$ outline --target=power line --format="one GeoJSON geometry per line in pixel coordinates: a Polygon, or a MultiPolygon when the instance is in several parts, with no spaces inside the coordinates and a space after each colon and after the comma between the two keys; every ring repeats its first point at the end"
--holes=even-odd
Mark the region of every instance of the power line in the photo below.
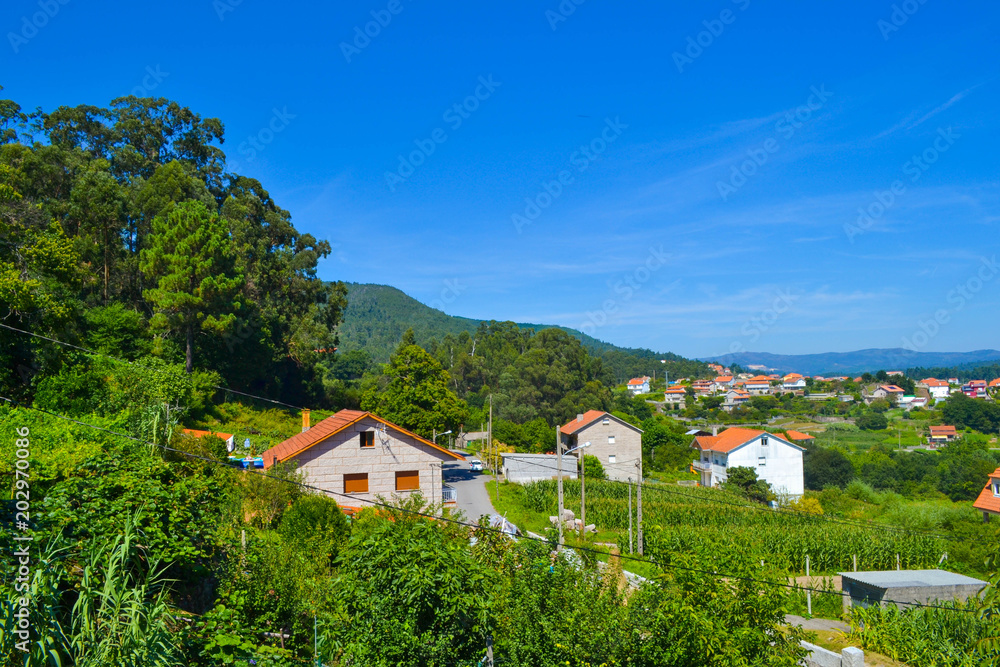
{"type": "MultiPolygon", "coordinates": [[[[16,407],[46,414],[52,417],[104,432],[204,462],[290,484],[326,495],[342,497],[352,500],[350,495],[269,474],[263,471],[238,467],[232,464],[141,439],[133,436],[97,426],[50,411],[32,406],[23,405],[12,399],[0,395],[0,401],[4,401],[16,407]]],[[[668,563],[619,554],[612,557],[628,561],[653,565],[663,568],[697,573],[718,579],[742,581],[764,585],[845,597],[850,597],[847,593],[826,590],[752,577],[722,573],[668,563]]],[[[505,536],[504,530],[395,506],[381,501],[362,500],[366,504],[391,511],[494,533],[505,536]]],[[[921,603],[891,600],[883,600],[883,602],[912,607],[930,608],[971,613],[979,613],[974,609],[966,609],[921,603]]],[[[597,555],[611,556],[609,553],[590,547],[578,546],[573,549],[597,555]]],[[[522,534],[520,539],[551,545],[549,540],[522,534]]],[[[354,503],[359,499],[353,498],[354,503]]]]}
{"type": "MultiPolygon", "coordinates": [[[[950,540],[956,539],[956,537],[923,531],[917,531],[903,527],[880,524],[874,524],[835,518],[787,508],[772,509],[758,504],[742,504],[720,499],[703,497],[689,494],[655,485],[650,485],[641,481],[637,483],[645,489],[675,495],[693,500],[714,503],[744,509],[748,509],[776,514],[782,514],[851,527],[869,529],[883,529],[892,531],[902,534],[950,540]]],[[[558,468],[536,462],[535,466],[552,470],[558,470],[558,468]]],[[[627,484],[624,480],[603,480],[608,483],[627,484]]]]}
{"type": "MultiPolygon", "coordinates": [[[[703,498],[656,486],[649,486],[638,479],[637,483],[648,489],[654,489],[660,492],[676,495],[704,502],[711,502],[736,507],[808,517],[814,520],[861,528],[880,528],[903,534],[923,536],[947,540],[955,540],[953,536],[939,534],[886,525],[876,525],[824,516],[786,508],[772,509],[755,505],[742,505],[717,499],[703,498]]],[[[85,348],[53,338],[0,323],[0,327],[105,358],[151,370],[156,370],[149,366],[85,348]]],[[[208,385],[215,389],[279,405],[301,411],[310,409],[216,385],[208,385]]],[[[632,459],[626,462],[610,464],[616,467],[639,459],[632,459]]],[[[333,415],[332,411],[310,410],[321,414],[328,413],[333,415]]],[[[552,471],[558,468],[536,464],[540,467],[546,467],[552,471]]],[[[615,483],[628,484],[619,480],[606,480],[615,483]]]]}
{"type": "MultiPolygon", "coordinates": [[[[153,367],[93,350],[43,335],[14,327],[0,322],[0,327],[16,332],[47,341],[96,356],[102,357],[148,370],[158,370],[153,367]]],[[[301,411],[310,409],[257,395],[247,393],[226,387],[215,385],[208,385],[215,389],[279,405],[301,411]]],[[[315,410],[310,410],[322,414],[331,411],[315,410]]]]}

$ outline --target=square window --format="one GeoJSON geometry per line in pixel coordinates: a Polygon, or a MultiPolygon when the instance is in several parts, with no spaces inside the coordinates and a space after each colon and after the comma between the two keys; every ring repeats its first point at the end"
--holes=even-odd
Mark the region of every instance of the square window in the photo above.
{"type": "Polygon", "coordinates": [[[761,466],[765,466],[766,464],[766,458],[762,457],[759,457],[758,461],[758,465],[761,466]]]}
{"type": "Polygon", "coordinates": [[[616,462],[616,455],[611,454],[613,455],[609,455],[608,460],[609,464],[615,464],[616,462]]]}
{"type": "Polygon", "coordinates": [[[355,473],[353,474],[344,474],[344,493],[368,493],[368,473],[355,473]]]}
{"type": "Polygon", "coordinates": [[[615,436],[613,435],[609,435],[608,438],[608,444],[615,444],[615,436]]]}
{"type": "Polygon", "coordinates": [[[374,431],[366,431],[360,433],[360,446],[363,448],[374,448],[374,431]]]}
{"type": "Polygon", "coordinates": [[[762,436],[761,441],[762,446],[768,446],[768,439],[767,437],[763,437],[762,436]]]}
{"type": "Polygon", "coordinates": [[[397,471],[395,474],[395,485],[396,491],[408,491],[419,490],[419,471],[397,471]]]}
{"type": "Polygon", "coordinates": [[[606,417],[603,420],[602,424],[605,425],[609,425],[610,423],[610,419],[606,417]]]}

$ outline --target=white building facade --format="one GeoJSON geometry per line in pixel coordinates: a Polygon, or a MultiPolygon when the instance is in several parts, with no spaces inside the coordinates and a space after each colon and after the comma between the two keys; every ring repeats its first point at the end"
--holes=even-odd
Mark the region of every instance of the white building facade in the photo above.
{"type": "Polygon", "coordinates": [[[720,485],[728,479],[728,470],[735,467],[748,467],[756,470],[758,478],[767,482],[777,494],[789,497],[801,497],[804,492],[803,457],[804,448],[792,443],[777,435],[757,430],[737,428],[731,428],[718,435],[696,437],[691,446],[699,451],[699,458],[692,465],[701,475],[701,485],[709,487],[720,485]]]}

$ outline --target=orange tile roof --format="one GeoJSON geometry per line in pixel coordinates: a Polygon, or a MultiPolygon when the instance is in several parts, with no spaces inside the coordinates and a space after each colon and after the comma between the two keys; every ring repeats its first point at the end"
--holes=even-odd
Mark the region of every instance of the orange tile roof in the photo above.
{"type": "Polygon", "coordinates": [[[808,434],[792,430],[786,432],[786,438],[793,440],[808,440],[815,439],[815,436],[808,434]]]}
{"type": "Polygon", "coordinates": [[[1000,378],[998,378],[993,380],[989,383],[989,387],[1000,387],[1000,378]]]}
{"type": "Polygon", "coordinates": [[[722,453],[728,453],[742,446],[748,442],[762,435],[767,435],[778,438],[793,447],[802,448],[774,434],[769,434],[765,431],[741,428],[730,428],[716,436],[698,436],[692,445],[702,449],[722,453]]]}
{"type": "Polygon", "coordinates": [[[715,382],[726,382],[724,383],[730,382],[733,380],[733,376],[719,376],[715,378],[715,382]]]}
{"type": "Polygon", "coordinates": [[[561,433],[568,435],[572,435],[576,433],[608,413],[596,410],[590,410],[583,414],[581,418],[574,419],[560,428],[561,433]]]}
{"type": "Polygon", "coordinates": [[[666,389],[665,394],[686,394],[686,388],[682,387],[674,387],[666,389]]]}
{"type": "Polygon", "coordinates": [[[203,430],[191,429],[182,429],[183,433],[191,435],[195,437],[202,437],[212,435],[219,437],[223,440],[227,440],[234,437],[233,434],[203,430]]]}
{"type": "Polygon", "coordinates": [[[634,385],[641,385],[645,383],[647,379],[643,378],[634,378],[629,380],[627,384],[631,386],[634,385]]]}
{"type": "Polygon", "coordinates": [[[945,387],[949,386],[949,382],[933,378],[928,378],[921,381],[921,383],[928,387],[945,387]]]}
{"type": "Polygon", "coordinates": [[[880,385],[879,387],[891,393],[904,393],[904,390],[899,387],[895,385],[880,385]]]}
{"type": "Polygon", "coordinates": [[[956,435],[956,426],[930,426],[929,428],[931,435],[956,435]]]}
{"type": "Polygon", "coordinates": [[[996,514],[1000,514],[1000,497],[994,496],[991,486],[994,480],[1000,480],[1000,468],[997,468],[990,476],[984,488],[974,503],[974,508],[996,514]]]}
{"type": "Polygon", "coordinates": [[[784,380],[797,379],[804,379],[804,376],[801,375],[796,373],[791,373],[783,377],[784,380]]]}
{"type": "Polygon", "coordinates": [[[313,446],[365,418],[369,417],[399,432],[412,437],[422,443],[459,460],[465,460],[463,457],[433,443],[403,428],[389,422],[371,413],[353,410],[342,410],[323,420],[308,430],[298,434],[267,450],[261,454],[265,469],[269,468],[276,461],[285,461],[294,457],[313,446]]]}
{"type": "Polygon", "coordinates": [[[770,378],[763,376],[756,376],[751,378],[746,381],[748,383],[765,383],[770,384],[770,378]]]}

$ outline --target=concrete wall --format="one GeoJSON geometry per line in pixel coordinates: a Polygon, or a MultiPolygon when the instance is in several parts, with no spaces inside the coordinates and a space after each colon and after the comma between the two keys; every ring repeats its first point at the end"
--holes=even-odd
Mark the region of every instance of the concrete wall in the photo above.
{"type": "Polygon", "coordinates": [[[621,481],[626,481],[630,478],[635,482],[641,474],[641,433],[634,427],[609,415],[607,425],[603,419],[598,419],[572,437],[563,441],[571,447],[590,441],[591,446],[581,450],[584,454],[598,457],[609,479],[621,481]],[[614,444],[609,443],[610,436],[614,436],[614,444]],[[611,463],[610,456],[615,456],[615,463],[611,463]],[[640,468],[635,467],[638,461],[640,468]]]}
{"type": "Polygon", "coordinates": [[[864,667],[864,654],[862,650],[852,647],[845,648],[839,654],[807,642],[802,642],[803,647],[810,651],[803,664],[809,667],[864,667]]]}
{"type": "Polygon", "coordinates": [[[340,494],[344,494],[344,473],[368,473],[369,493],[332,496],[341,505],[361,507],[375,500],[377,495],[388,499],[411,495],[413,491],[395,492],[395,471],[419,471],[419,490],[423,497],[435,503],[440,503],[442,498],[442,478],[441,463],[455,459],[446,454],[426,445],[411,437],[389,428],[385,431],[385,444],[376,432],[373,448],[360,448],[360,431],[375,431],[379,423],[368,417],[304,451],[293,459],[306,477],[306,483],[340,494]]]}
{"type": "MultiPolygon", "coordinates": [[[[850,580],[845,577],[842,580],[842,590],[849,595],[844,597],[846,607],[854,605],[865,607],[875,604],[884,604],[886,600],[902,603],[925,603],[944,602],[956,600],[963,602],[973,597],[977,597],[986,584],[970,584],[923,586],[898,586],[885,589],[850,580]]],[[[898,604],[899,608],[906,608],[907,604],[898,604]]]]}

